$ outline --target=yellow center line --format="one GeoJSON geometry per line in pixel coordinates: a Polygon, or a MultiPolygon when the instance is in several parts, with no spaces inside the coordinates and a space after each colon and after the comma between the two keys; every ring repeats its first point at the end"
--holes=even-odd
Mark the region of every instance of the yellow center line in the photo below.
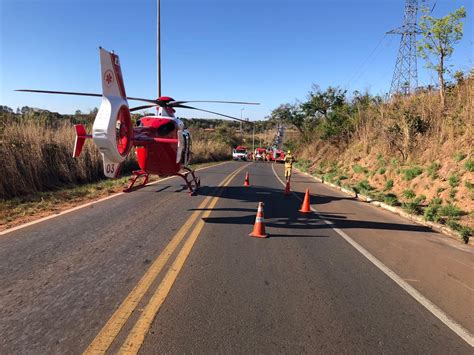
{"type": "MultiPolygon", "coordinates": [[[[164,302],[170,291],[190,253],[199,235],[205,224],[204,219],[210,215],[218,200],[222,191],[222,188],[212,200],[207,210],[203,214],[197,225],[189,237],[186,241],[172,265],[148,303],[119,351],[120,354],[137,354],[144,341],[146,335],[157,313],[164,302]]],[[[246,165],[232,174],[222,186],[223,187],[227,186],[233,179],[246,165]]]]}
{"type": "MultiPolygon", "coordinates": [[[[198,207],[173,237],[163,251],[153,263],[130,293],[128,295],[84,352],[84,354],[104,354],[108,349],[141,300],[178,246],[199,216],[209,203],[212,197],[208,196],[198,207]]],[[[226,186],[228,181],[246,166],[242,166],[232,174],[222,181],[219,187],[226,186]]]]}

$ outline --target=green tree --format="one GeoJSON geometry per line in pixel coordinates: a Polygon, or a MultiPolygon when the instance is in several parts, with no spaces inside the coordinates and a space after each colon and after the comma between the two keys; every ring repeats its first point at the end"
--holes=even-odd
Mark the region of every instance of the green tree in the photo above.
{"type": "Polygon", "coordinates": [[[272,121],[276,121],[293,125],[300,131],[300,133],[304,134],[304,128],[305,118],[303,113],[301,110],[300,105],[296,104],[283,104],[278,107],[271,112],[270,118],[272,121]]]}
{"type": "Polygon", "coordinates": [[[346,91],[339,88],[329,87],[323,92],[318,86],[313,86],[313,90],[308,93],[308,100],[301,105],[303,113],[306,118],[306,124],[309,128],[316,126],[321,138],[326,140],[335,137],[343,137],[347,135],[350,130],[351,122],[350,108],[346,100],[346,91]]]}
{"type": "Polygon", "coordinates": [[[454,45],[460,41],[463,35],[463,23],[461,20],[466,17],[466,9],[462,7],[442,18],[435,18],[429,15],[429,9],[425,7],[422,11],[424,15],[421,17],[420,26],[422,38],[418,44],[418,52],[423,59],[425,59],[427,68],[433,69],[437,72],[439,81],[441,102],[444,107],[446,86],[444,76],[447,70],[446,63],[452,55],[454,50],[454,45]]]}

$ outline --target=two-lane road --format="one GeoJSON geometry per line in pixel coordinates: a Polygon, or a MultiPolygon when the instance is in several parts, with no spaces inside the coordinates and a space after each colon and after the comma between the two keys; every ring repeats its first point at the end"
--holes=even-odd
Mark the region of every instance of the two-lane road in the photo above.
{"type": "MultiPolygon", "coordinates": [[[[295,175],[293,189],[300,192],[310,186],[317,214],[300,215],[298,198],[282,195],[283,188],[270,164],[232,162],[200,171],[203,186],[198,197],[189,197],[178,179],[170,179],[1,236],[0,245],[0,353],[48,353],[115,352],[170,353],[379,352],[448,352],[473,353],[467,341],[421,304],[337,233],[332,227],[340,228],[439,307],[456,324],[469,333],[474,329],[473,313],[474,265],[472,250],[394,216],[342,196],[302,175],[295,175]],[[259,201],[265,202],[266,227],[271,236],[267,239],[249,238],[259,201]],[[242,187],[246,170],[250,173],[251,188],[242,187]],[[429,259],[432,270],[425,270],[429,259]],[[448,276],[455,273],[458,280],[448,276]]],[[[281,166],[274,170],[281,175],[281,166]]]]}

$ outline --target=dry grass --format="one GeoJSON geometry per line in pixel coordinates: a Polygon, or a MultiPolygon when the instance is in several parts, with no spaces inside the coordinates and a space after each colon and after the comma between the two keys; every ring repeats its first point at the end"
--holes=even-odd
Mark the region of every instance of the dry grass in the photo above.
{"type": "Polygon", "coordinates": [[[450,89],[446,99],[446,106],[442,108],[437,92],[421,93],[408,97],[396,98],[387,103],[373,104],[355,117],[355,128],[348,142],[332,143],[318,140],[306,146],[301,146],[297,153],[298,159],[311,161],[309,170],[336,179],[344,177],[340,184],[356,186],[365,180],[376,191],[395,194],[403,202],[403,191],[409,189],[414,191],[417,196],[426,196],[427,203],[434,198],[441,198],[444,203],[455,205],[463,210],[464,214],[460,219],[463,225],[474,227],[474,193],[472,189],[474,182],[474,173],[465,166],[474,160],[474,118],[473,113],[474,79],[470,78],[450,89]],[[453,188],[449,178],[454,175],[459,179],[458,186],[453,188]],[[415,177],[409,174],[419,166],[423,171],[415,177]],[[383,191],[391,179],[394,186],[388,191],[383,191]],[[432,173],[435,165],[436,174],[432,173]]]}
{"type": "Polygon", "coordinates": [[[226,160],[231,158],[231,147],[221,142],[216,142],[210,139],[193,140],[192,147],[192,155],[191,164],[197,164],[212,161],[219,161],[226,160]]]}
{"type": "MultiPolygon", "coordinates": [[[[8,122],[1,128],[0,145],[0,200],[12,199],[18,197],[35,195],[41,192],[53,191],[66,187],[72,187],[98,181],[103,179],[101,155],[93,144],[87,141],[81,155],[78,159],[72,158],[71,153],[73,149],[75,134],[72,124],[68,121],[63,121],[53,125],[28,119],[12,122],[8,122]]],[[[229,159],[231,155],[231,146],[215,141],[213,136],[201,137],[193,140],[192,164],[229,159]]],[[[124,175],[137,167],[133,154],[130,154],[130,158],[126,163],[123,170],[124,175]]]]}
{"type": "Polygon", "coordinates": [[[92,145],[86,144],[80,159],[74,160],[71,155],[73,148],[75,134],[71,124],[64,121],[54,128],[31,120],[21,122],[8,124],[3,128],[0,147],[0,163],[2,167],[0,171],[0,198],[10,198],[54,189],[65,185],[78,184],[100,180],[102,165],[100,154],[92,145]]]}

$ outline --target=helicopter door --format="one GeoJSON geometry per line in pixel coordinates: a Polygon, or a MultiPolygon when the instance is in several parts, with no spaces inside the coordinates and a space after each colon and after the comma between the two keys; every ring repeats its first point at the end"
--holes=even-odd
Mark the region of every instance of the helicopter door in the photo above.
{"type": "Polygon", "coordinates": [[[179,130],[178,133],[178,141],[177,158],[177,162],[182,164],[186,166],[187,165],[188,165],[190,160],[191,144],[191,136],[188,130],[179,130]]]}

